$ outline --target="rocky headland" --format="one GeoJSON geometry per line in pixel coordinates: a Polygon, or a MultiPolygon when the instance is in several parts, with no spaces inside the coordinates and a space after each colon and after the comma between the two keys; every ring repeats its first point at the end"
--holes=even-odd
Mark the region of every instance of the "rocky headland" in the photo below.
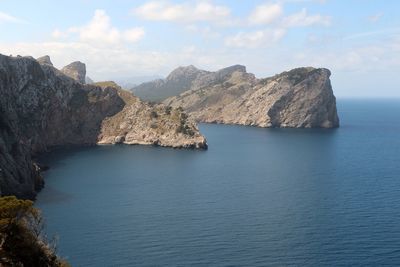
{"type": "Polygon", "coordinates": [[[113,82],[101,82],[94,84],[104,88],[111,87],[116,89],[120,97],[124,101],[125,105],[122,111],[104,119],[102,123],[100,133],[98,137],[98,144],[116,144],[120,143],[127,144],[136,144],[153,145],[177,148],[189,148],[204,149],[208,147],[205,138],[201,135],[195,122],[189,118],[181,109],[177,108],[168,107],[162,104],[152,105],[142,101],[137,97],[126,91],[113,82]]]}
{"type": "Polygon", "coordinates": [[[307,67],[294,69],[265,79],[258,79],[252,74],[247,72],[245,66],[236,65],[214,72],[203,72],[190,82],[190,86],[181,89],[182,93],[176,96],[171,97],[163,101],[165,105],[177,108],[181,107],[195,120],[199,122],[233,124],[248,125],[262,127],[320,128],[332,128],[340,126],[336,106],[336,100],[332,90],[330,79],[331,72],[327,69],[307,67]]]}

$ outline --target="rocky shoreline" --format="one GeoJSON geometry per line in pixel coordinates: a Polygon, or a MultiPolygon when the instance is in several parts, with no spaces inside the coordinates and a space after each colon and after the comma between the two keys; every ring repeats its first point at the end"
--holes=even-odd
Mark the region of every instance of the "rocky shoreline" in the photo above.
{"type": "Polygon", "coordinates": [[[113,85],[90,85],[84,84],[84,75],[82,71],[86,72],[83,64],[72,64],[80,67],[77,69],[69,68],[66,74],[53,67],[49,57],[43,57],[37,60],[31,57],[12,57],[0,55],[0,194],[33,199],[44,184],[40,167],[33,156],[50,151],[55,147],[66,146],[82,146],[108,143],[112,144],[122,138],[120,134],[125,134],[123,143],[138,144],[148,144],[181,148],[192,148],[207,149],[206,139],[199,132],[195,123],[187,118],[181,110],[171,109],[170,115],[164,114],[157,119],[157,125],[152,124],[151,116],[156,112],[155,107],[141,101],[129,93],[113,85]],[[132,138],[134,131],[137,138],[132,138]],[[118,121],[112,118],[123,118],[118,121]]]}

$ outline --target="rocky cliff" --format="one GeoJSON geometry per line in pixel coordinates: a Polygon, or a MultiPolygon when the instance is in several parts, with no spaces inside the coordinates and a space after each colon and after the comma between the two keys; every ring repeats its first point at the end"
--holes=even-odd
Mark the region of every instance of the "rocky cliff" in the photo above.
{"type": "MultiPolygon", "coordinates": [[[[134,104],[140,109],[146,107],[146,111],[151,115],[153,108],[144,104],[135,98],[128,103],[127,98],[121,95],[130,93],[111,86],[84,85],[65,75],[51,65],[47,59],[40,63],[31,57],[7,57],[0,54],[0,195],[7,195],[11,194],[24,198],[33,198],[38,190],[44,185],[40,173],[40,167],[33,161],[32,156],[58,146],[73,145],[89,145],[96,144],[100,138],[101,143],[116,143],[114,138],[123,135],[120,123],[108,124],[108,117],[112,117],[117,115],[124,119],[117,121],[125,124],[126,132],[135,131],[142,136],[143,140],[138,139],[137,143],[151,142],[145,137],[151,132],[154,142],[160,132],[155,132],[150,123],[151,118],[137,109],[127,107],[134,104]],[[138,119],[134,116],[143,116],[138,119]],[[135,125],[138,121],[142,124],[135,125]]],[[[168,130],[178,135],[170,135],[164,140],[160,134],[159,141],[153,143],[166,146],[178,143],[185,147],[207,147],[204,137],[199,134],[195,125],[185,118],[184,124],[194,131],[193,135],[186,133],[180,133],[179,126],[168,124],[168,130]]],[[[160,125],[164,123],[162,119],[169,120],[167,115],[158,121],[160,125]]],[[[126,143],[136,143],[128,137],[126,143]]]]}
{"type": "Polygon", "coordinates": [[[181,107],[191,115],[196,121],[203,122],[249,125],[263,127],[323,128],[331,128],[340,126],[336,108],[336,102],[330,82],[330,71],[326,69],[304,68],[299,68],[264,79],[257,79],[251,74],[247,73],[244,67],[233,66],[215,73],[208,74],[193,82],[192,86],[188,90],[177,96],[166,99],[163,103],[176,108],[181,107]],[[221,73],[225,75],[215,75],[221,73]]]}

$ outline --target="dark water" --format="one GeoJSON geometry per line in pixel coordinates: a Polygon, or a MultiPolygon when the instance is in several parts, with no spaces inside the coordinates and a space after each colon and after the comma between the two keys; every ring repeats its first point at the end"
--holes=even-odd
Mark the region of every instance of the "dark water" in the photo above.
{"type": "Polygon", "coordinates": [[[46,173],[46,187],[39,196],[37,204],[44,212],[50,234],[59,234],[59,252],[75,266],[340,266],[400,266],[400,100],[339,100],[338,105],[342,127],[335,130],[263,129],[248,127],[213,125],[201,125],[202,132],[208,137],[209,151],[176,150],[142,146],[107,146],[54,152],[45,158],[52,168],[46,173]]]}

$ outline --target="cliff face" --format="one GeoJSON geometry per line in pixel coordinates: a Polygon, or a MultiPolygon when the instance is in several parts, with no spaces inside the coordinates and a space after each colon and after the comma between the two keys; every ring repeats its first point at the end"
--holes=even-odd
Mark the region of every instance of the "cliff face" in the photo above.
{"type": "Polygon", "coordinates": [[[38,166],[31,159],[32,154],[42,152],[54,146],[92,144],[96,143],[102,120],[107,116],[111,116],[121,110],[124,104],[114,89],[89,86],[85,86],[64,75],[49,64],[40,64],[32,58],[26,57],[13,58],[0,55],[0,117],[1,125],[0,146],[1,150],[0,161],[0,186],[2,194],[14,194],[20,197],[32,197],[42,184],[38,166]]]}
{"type": "Polygon", "coordinates": [[[336,102],[330,83],[330,71],[326,69],[317,69],[311,68],[300,68],[279,74],[273,77],[259,80],[252,75],[247,73],[243,68],[236,69],[214,83],[204,83],[185,92],[180,95],[166,99],[163,103],[175,107],[181,107],[186,111],[196,120],[202,122],[210,122],[232,124],[250,125],[262,127],[325,128],[339,127],[339,121],[336,108],[336,102]]]}
{"type": "MultiPolygon", "coordinates": [[[[39,63],[31,57],[8,57],[0,54],[0,195],[7,195],[11,194],[24,198],[33,198],[38,190],[43,186],[43,181],[40,175],[40,168],[32,159],[32,155],[49,150],[53,147],[69,145],[90,145],[98,143],[100,132],[102,143],[107,143],[104,139],[110,139],[107,134],[119,133],[119,128],[108,127],[102,130],[103,122],[106,118],[126,111],[128,104],[120,95],[129,93],[117,89],[113,86],[106,86],[84,85],[65,75],[46,62],[39,63]]],[[[136,132],[144,134],[149,130],[143,125],[131,125],[137,121],[151,121],[147,116],[126,121],[131,130],[140,129],[136,132]]],[[[189,143],[192,137],[186,135],[181,137],[189,143]]],[[[132,118],[143,114],[131,113],[132,118]]],[[[195,134],[206,141],[196,130],[195,134]]],[[[170,144],[174,144],[174,139],[169,139],[170,144]]],[[[152,111],[152,107],[148,107],[148,113],[152,111]]],[[[140,105],[141,101],[137,100],[135,104],[140,105]]],[[[125,117],[124,113],[118,116],[125,117]]],[[[164,145],[168,145],[165,140],[164,145]]]]}

